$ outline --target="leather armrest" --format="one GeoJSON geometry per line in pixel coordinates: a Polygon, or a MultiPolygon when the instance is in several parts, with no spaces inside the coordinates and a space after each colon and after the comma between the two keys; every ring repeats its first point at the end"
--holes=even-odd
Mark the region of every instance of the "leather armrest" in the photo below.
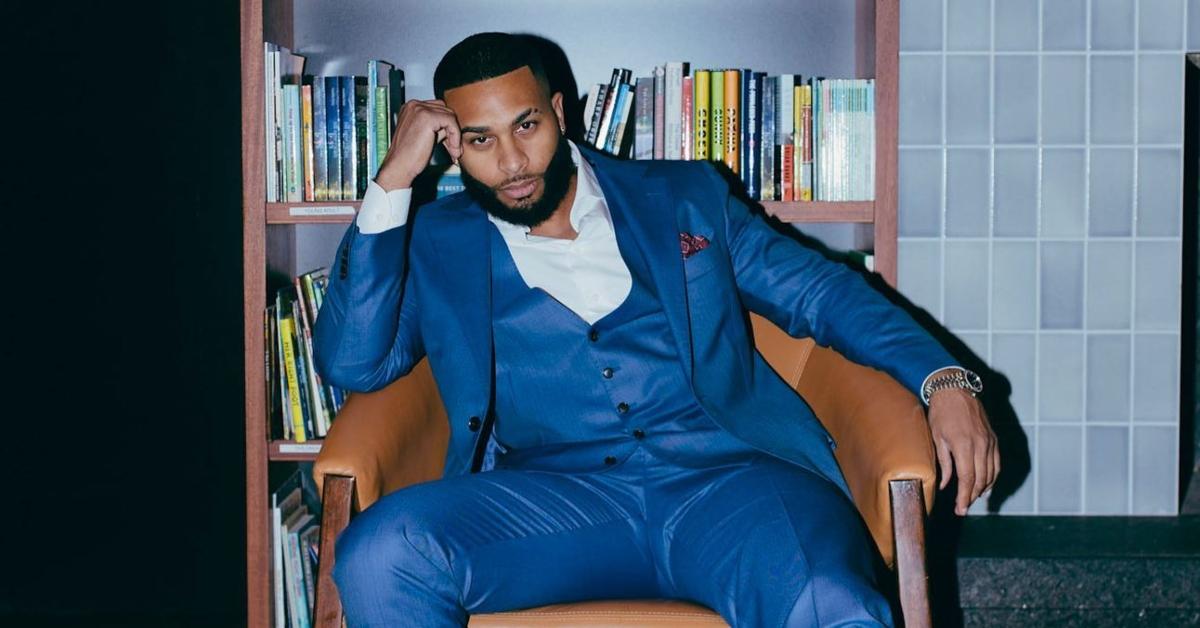
{"type": "Polygon", "coordinates": [[[322,493],[325,475],[344,475],[355,478],[357,509],[361,511],[386,494],[409,485],[441,477],[449,434],[446,413],[427,360],[423,359],[406,375],[376,392],[351,394],[335,419],[324,441],[314,467],[314,479],[322,493]]]}
{"type": "Polygon", "coordinates": [[[923,407],[915,396],[884,372],[851,362],[832,349],[819,347],[810,339],[794,340],[765,319],[752,314],[756,344],[769,363],[806,401],[837,443],[835,455],[855,502],[885,561],[890,565],[894,557],[892,517],[889,481],[904,479],[921,479],[927,510],[932,507],[936,483],[935,452],[923,407]]]}

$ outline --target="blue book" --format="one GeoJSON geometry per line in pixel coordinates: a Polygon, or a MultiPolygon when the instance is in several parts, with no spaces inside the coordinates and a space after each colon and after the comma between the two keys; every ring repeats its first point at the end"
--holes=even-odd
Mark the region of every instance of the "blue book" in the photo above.
{"type": "Polygon", "coordinates": [[[356,196],[357,177],[354,166],[356,161],[355,157],[357,152],[356,131],[354,77],[350,76],[339,77],[340,124],[341,142],[340,148],[342,200],[354,200],[356,196]]]}
{"type": "Polygon", "coordinates": [[[604,150],[615,155],[620,148],[618,144],[617,132],[620,127],[621,117],[625,100],[627,99],[630,91],[630,86],[626,83],[621,83],[618,89],[618,93],[614,105],[611,121],[607,130],[607,136],[604,142],[604,150]]]}
{"type": "Polygon", "coordinates": [[[765,76],[762,88],[761,132],[759,136],[761,153],[760,168],[760,200],[768,201],[777,200],[775,174],[775,145],[774,138],[776,134],[776,102],[778,86],[778,77],[765,76]]]}
{"type": "Polygon", "coordinates": [[[326,200],[342,200],[341,170],[340,91],[340,77],[323,77],[325,85],[325,106],[327,173],[327,195],[326,200]]]}
{"type": "Polygon", "coordinates": [[[740,107],[739,116],[739,174],[745,188],[749,188],[748,180],[749,170],[749,157],[750,99],[750,85],[752,81],[752,71],[748,69],[741,69],[739,87],[740,91],[739,100],[740,107]]]}
{"type": "Polygon", "coordinates": [[[312,85],[313,103],[313,122],[312,129],[314,162],[313,166],[314,184],[314,200],[319,201],[328,201],[328,177],[327,172],[328,158],[325,145],[326,132],[325,109],[325,85],[322,77],[314,77],[312,85]]]}

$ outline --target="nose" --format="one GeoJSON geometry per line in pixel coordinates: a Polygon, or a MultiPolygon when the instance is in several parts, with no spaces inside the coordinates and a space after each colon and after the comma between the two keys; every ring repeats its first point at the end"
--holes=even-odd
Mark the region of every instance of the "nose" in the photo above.
{"type": "Polygon", "coordinates": [[[523,173],[527,167],[528,161],[527,155],[516,142],[510,140],[499,142],[500,152],[498,166],[504,173],[511,177],[519,175],[523,173]]]}

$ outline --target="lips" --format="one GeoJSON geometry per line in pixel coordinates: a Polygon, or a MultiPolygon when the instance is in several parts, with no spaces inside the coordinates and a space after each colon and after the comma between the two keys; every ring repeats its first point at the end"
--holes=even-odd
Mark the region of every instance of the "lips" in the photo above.
{"type": "Polygon", "coordinates": [[[513,199],[519,199],[524,198],[532,194],[537,187],[537,178],[532,178],[523,182],[502,188],[501,191],[507,196],[513,199]]]}

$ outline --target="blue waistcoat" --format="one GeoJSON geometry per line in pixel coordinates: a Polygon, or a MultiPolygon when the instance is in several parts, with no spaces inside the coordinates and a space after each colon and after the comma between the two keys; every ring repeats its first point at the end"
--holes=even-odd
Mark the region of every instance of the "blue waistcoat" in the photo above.
{"type": "Polygon", "coordinates": [[[494,225],[491,230],[493,329],[496,368],[493,443],[488,456],[496,467],[583,472],[602,469],[624,461],[640,446],[661,459],[686,467],[708,466],[758,453],[715,423],[698,402],[677,353],[668,322],[645,262],[620,216],[612,212],[618,247],[632,277],[632,290],[619,307],[591,325],[542,289],[531,289],[521,277],[506,243],[494,225]]]}

